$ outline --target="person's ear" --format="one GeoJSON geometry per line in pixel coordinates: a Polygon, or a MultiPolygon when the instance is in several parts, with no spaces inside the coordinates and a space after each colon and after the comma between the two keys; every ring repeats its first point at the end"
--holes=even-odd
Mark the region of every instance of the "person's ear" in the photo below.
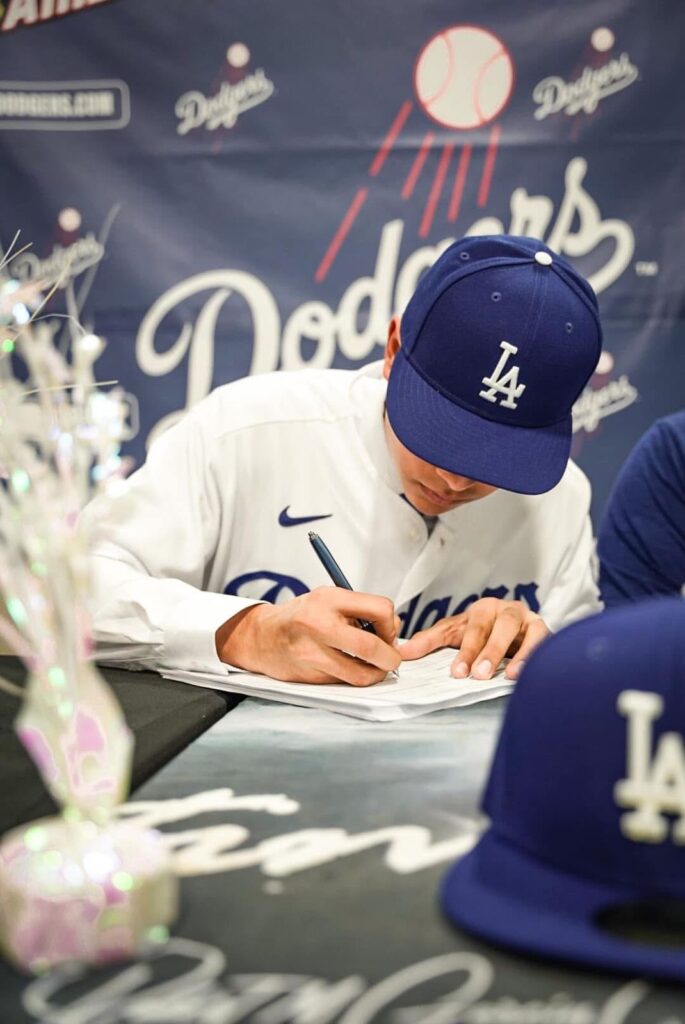
{"type": "Polygon", "coordinates": [[[388,334],[384,354],[383,377],[388,380],[395,357],[401,346],[400,331],[400,317],[396,315],[391,318],[388,327],[388,334]]]}

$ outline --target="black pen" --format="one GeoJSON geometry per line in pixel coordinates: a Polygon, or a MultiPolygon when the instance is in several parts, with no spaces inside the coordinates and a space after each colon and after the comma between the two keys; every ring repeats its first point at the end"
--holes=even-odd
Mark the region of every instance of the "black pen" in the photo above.
{"type": "MultiPolygon", "coordinates": [[[[337,586],[351,591],[354,590],[325,543],[315,531],[309,531],[308,535],[311,545],[332,581],[337,586]]],[[[363,619],[358,619],[359,626],[366,631],[378,635],[372,623],[363,619]]]]}

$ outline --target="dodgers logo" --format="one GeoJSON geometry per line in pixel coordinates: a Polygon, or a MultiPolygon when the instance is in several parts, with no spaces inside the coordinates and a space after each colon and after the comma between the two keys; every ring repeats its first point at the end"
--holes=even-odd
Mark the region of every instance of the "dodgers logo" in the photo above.
{"type": "Polygon", "coordinates": [[[502,352],[494,371],[490,377],[483,377],[481,383],[488,389],[479,391],[479,397],[483,398],[490,402],[497,403],[497,394],[506,396],[499,403],[503,408],[516,409],[517,405],[515,399],[519,399],[526,388],[526,384],[519,384],[519,376],[520,366],[514,365],[504,372],[510,356],[517,354],[519,348],[504,340],[500,344],[502,352]]]}
{"type": "Polygon", "coordinates": [[[585,66],[581,75],[572,81],[568,82],[558,75],[549,76],[538,82],[533,91],[533,100],[538,106],[534,114],[535,120],[541,120],[562,111],[570,117],[581,112],[592,114],[603,99],[630,86],[638,79],[639,69],[632,63],[628,54],[624,52],[617,58],[609,60],[600,67],[585,66]]]}
{"type": "Polygon", "coordinates": [[[663,713],[663,698],[655,693],[627,689],[618,695],[618,711],[628,719],[627,748],[627,777],[618,781],[613,792],[617,806],[634,808],[620,817],[620,829],[626,837],[636,842],[659,843],[671,838],[676,844],[685,845],[685,746],[682,735],[675,732],[662,733],[652,757],[653,738],[652,733],[653,722],[663,713]],[[676,822],[671,826],[666,814],[676,816],[676,822]]]}
{"type": "MultiPolygon", "coordinates": [[[[389,316],[404,309],[421,274],[455,239],[452,234],[431,246],[422,246],[399,260],[405,229],[404,220],[394,219],[383,225],[372,274],[351,280],[334,307],[317,298],[297,306],[283,323],[276,299],[265,282],[251,273],[234,268],[204,271],[179,282],[158,298],[141,322],[136,340],[136,360],[143,373],[158,378],[186,365],[186,406],[192,406],[209,392],[214,368],[218,316],[225,302],[233,295],[247,304],[253,326],[250,360],[244,371],[250,375],[281,369],[323,368],[332,366],[337,352],[350,361],[368,360],[376,348],[384,346],[389,316]],[[171,345],[162,342],[166,317],[180,317],[184,325],[171,345]],[[185,303],[209,291],[194,319],[181,312],[185,303]],[[370,307],[362,331],[358,325],[365,302],[370,307]],[[303,338],[312,341],[314,350],[304,353],[303,338]]],[[[595,251],[602,243],[611,242],[604,250],[609,256],[587,280],[598,294],[623,274],[634,253],[634,237],[629,223],[614,218],[604,221],[595,199],[582,187],[588,163],[577,156],[569,162],[565,176],[566,189],[555,219],[553,197],[545,195],[530,195],[520,186],[511,194],[509,223],[487,216],[470,225],[464,234],[515,234],[536,236],[561,253],[576,258],[595,251]]],[[[151,431],[147,444],[183,415],[182,408],[161,418],[151,431]]]]}
{"type": "Polygon", "coordinates": [[[207,97],[201,90],[195,89],[186,92],[176,101],[175,112],[178,119],[177,133],[183,136],[200,127],[211,132],[221,128],[229,130],[234,128],[242,114],[262,104],[274,94],[275,87],[262,68],[257,68],[247,73],[245,69],[250,62],[251,56],[249,48],[243,42],[235,42],[226,50],[226,64],[219,73],[228,77],[213,95],[207,97]]]}
{"type": "MultiPolygon", "coordinates": [[[[401,624],[400,637],[407,638],[446,617],[459,615],[480,598],[491,597],[525,602],[532,611],[537,613],[540,609],[538,597],[538,584],[534,581],[526,583],[517,583],[511,588],[505,585],[485,588],[481,593],[472,593],[460,599],[451,595],[425,600],[423,593],[417,594],[398,613],[401,624]]],[[[228,582],[224,589],[224,594],[275,603],[279,603],[310,592],[310,587],[303,581],[293,576],[268,570],[258,570],[241,574],[228,582]]]]}
{"type": "Polygon", "coordinates": [[[224,594],[245,597],[252,597],[272,603],[277,603],[282,594],[284,601],[309,592],[310,588],[300,580],[292,576],[264,570],[259,570],[240,575],[229,582],[224,589],[224,594]],[[262,587],[265,583],[266,587],[261,593],[262,587]]]}

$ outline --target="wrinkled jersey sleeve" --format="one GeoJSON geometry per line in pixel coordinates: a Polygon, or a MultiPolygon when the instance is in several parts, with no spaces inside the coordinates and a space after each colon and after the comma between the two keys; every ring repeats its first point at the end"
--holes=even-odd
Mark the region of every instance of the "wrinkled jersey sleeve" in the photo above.
{"type": "Polygon", "coordinates": [[[211,398],[154,441],[145,464],[126,483],[125,492],[109,507],[95,502],[85,509],[83,515],[101,521],[90,561],[93,629],[98,660],[137,669],[183,669],[215,672],[224,670],[216,651],[214,636],[219,625],[256,602],[209,591],[206,583],[216,549],[219,524],[230,517],[236,482],[233,470],[225,455],[220,475],[213,466],[212,441],[202,414],[210,406],[211,398]]]}
{"type": "Polygon", "coordinates": [[[601,594],[607,608],[657,595],[681,594],[685,585],[685,411],[658,421],[640,440],[629,456],[618,477],[602,521],[598,543],[601,594]]]}

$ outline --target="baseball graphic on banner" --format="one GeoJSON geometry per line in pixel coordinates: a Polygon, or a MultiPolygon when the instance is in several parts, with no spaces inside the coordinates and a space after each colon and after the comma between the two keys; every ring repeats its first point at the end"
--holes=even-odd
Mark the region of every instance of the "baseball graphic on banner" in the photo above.
{"type": "Polygon", "coordinates": [[[425,112],[434,120],[446,127],[463,130],[477,128],[493,120],[506,106],[512,93],[514,81],[514,68],[510,54],[500,39],[490,32],[479,27],[463,25],[449,28],[436,35],[428,42],[419,55],[414,73],[416,94],[425,112]]]}

